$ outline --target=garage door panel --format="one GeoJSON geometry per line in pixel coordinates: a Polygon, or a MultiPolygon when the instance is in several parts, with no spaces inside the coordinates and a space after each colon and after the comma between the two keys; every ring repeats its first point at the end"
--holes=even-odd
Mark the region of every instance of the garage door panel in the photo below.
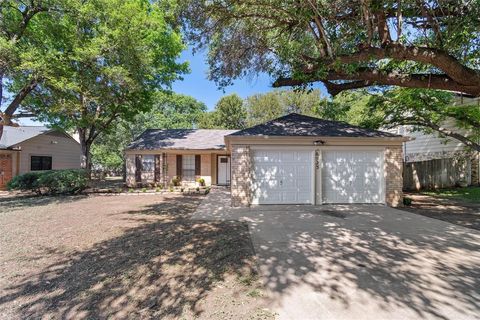
{"type": "Polygon", "coordinates": [[[268,150],[255,150],[253,155],[254,197],[253,202],[260,204],[290,204],[311,203],[313,191],[312,168],[312,151],[268,150]]]}
{"type": "Polygon", "coordinates": [[[382,202],[383,187],[382,184],[382,163],[383,159],[381,151],[325,151],[322,155],[323,162],[322,171],[322,187],[323,201],[327,203],[378,203],[382,202]]]}

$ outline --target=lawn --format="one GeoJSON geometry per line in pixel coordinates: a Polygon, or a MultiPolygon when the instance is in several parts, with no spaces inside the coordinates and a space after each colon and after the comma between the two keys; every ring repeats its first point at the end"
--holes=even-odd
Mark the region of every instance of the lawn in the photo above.
{"type": "Polygon", "coordinates": [[[467,188],[462,188],[444,189],[432,191],[427,191],[421,192],[426,195],[439,197],[444,198],[472,203],[480,203],[480,187],[465,187],[467,188]]]}
{"type": "Polygon", "coordinates": [[[102,196],[0,198],[0,319],[106,319],[226,319],[269,319],[274,316],[264,308],[264,292],[257,278],[257,269],[247,226],[240,222],[229,221],[217,222],[192,220],[191,216],[201,201],[202,196],[160,195],[114,195],[102,196]]]}

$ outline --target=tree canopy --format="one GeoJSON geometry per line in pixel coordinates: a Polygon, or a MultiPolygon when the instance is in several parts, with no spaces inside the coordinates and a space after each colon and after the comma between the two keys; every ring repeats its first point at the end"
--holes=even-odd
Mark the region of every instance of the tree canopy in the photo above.
{"type": "Polygon", "coordinates": [[[150,108],[156,92],[169,90],[171,83],[187,70],[187,65],[175,62],[184,46],[178,31],[171,26],[172,13],[168,2],[129,0],[98,0],[85,2],[77,0],[70,1],[70,9],[57,18],[56,24],[61,25],[63,35],[61,39],[62,50],[68,54],[62,54],[61,63],[57,68],[61,68],[54,78],[45,79],[30,92],[23,107],[32,112],[39,118],[64,129],[76,129],[79,134],[86,168],[90,167],[90,148],[93,142],[102,131],[108,131],[117,119],[132,120],[135,115],[150,108]]]}
{"type": "Polygon", "coordinates": [[[246,126],[246,118],[247,114],[244,105],[243,99],[236,94],[231,94],[221,98],[216,104],[214,111],[204,114],[199,124],[199,128],[214,129],[244,129],[246,126]]]}
{"type": "Polygon", "coordinates": [[[0,138],[3,134],[3,125],[16,125],[15,118],[22,116],[31,116],[19,111],[25,98],[44,80],[54,80],[62,68],[64,56],[64,27],[62,23],[62,16],[67,9],[68,1],[60,0],[32,0],[28,1],[12,0],[1,0],[0,5],[0,138]]]}
{"type": "Polygon", "coordinates": [[[234,79],[264,72],[269,74],[275,79],[274,86],[304,86],[317,81],[323,82],[331,94],[335,95],[344,90],[374,86],[395,86],[456,91],[476,96],[480,96],[480,0],[405,0],[401,1],[385,0],[317,0],[295,1],[273,0],[241,0],[207,1],[184,0],[183,13],[185,29],[190,39],[196,42],[198,47],[209,47],[210,78],[222,86],[230,84],[234,79]]]}
{"type": "Polygon", "coordinates": [[[198,123],[207,109],[206,105],[191,97],[182,94],[168,93],[156,93],[151,110],[136,115],[132,121],[121,120],[116,123],[111,131],[101,133],[92,146],[92,161],[95,168],[118,171],[122,171],[124,160],[124,151],[128,144],[138,136],[146,129],[185,129],[198,127],[198,123]]]}
{"type": "Polygon", "coordinates": [[[256,125],[282,116],[292,112],[313,116],[318,115],[322,106],[326,104],[327,100],[321,96],[320,90],[316,90],[306,91],[276,90],[261,94],[256,94],[248,97],[245,101],[245,105],[247,112],[247,122],[248,126],[256,125]]]}
{"type": "Polygon", "coordinates": [[[372,95],[368,102],[369,110],[383,113],[383,118],[379,125],[386,128],[392,128],[402,125],[408,126],[415,131],[422,131],[426,133],[430,133],[435,132],[442,137],[448,137],[453,138],[461,142],[472,150],[480,151],[480,108],[478,103],[459,103],[452,93],[432,90],[414,89],[402,89],[398,88],[379,95],[372,95]]]}

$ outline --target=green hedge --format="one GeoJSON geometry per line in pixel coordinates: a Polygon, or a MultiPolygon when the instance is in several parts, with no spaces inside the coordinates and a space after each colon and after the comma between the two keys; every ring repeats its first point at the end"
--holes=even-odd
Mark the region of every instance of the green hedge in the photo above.
{"type": "Polygon", "coordinates": [[[88,187],[88,179],[85,170],[67,169],[69,170],[55,170],[31,172],[21,175],[15,177],[9,182],[7,186],[9,190],[33,191],[39,194],[76,194],[84,190],[88,187]]]}

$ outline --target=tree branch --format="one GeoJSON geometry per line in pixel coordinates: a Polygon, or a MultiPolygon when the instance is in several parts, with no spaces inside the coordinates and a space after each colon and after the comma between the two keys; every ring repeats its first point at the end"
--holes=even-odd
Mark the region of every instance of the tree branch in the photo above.
{"type": "Polygon", "coordinates": [[[459,62],[456,58],[450,55],[446,52],[438,49],[412,46],[406,46],[396,43],[391,43],[382,48],[370,47],[362,49],[355,53],[351,54],[338,56],[334,61],[327,61],[326,65],[332,65],[335,63],[340,63],[349,64],[368,61],[389,58],[396,60],[403,61],[408,60],[431,65],[443,71],[451,78],[457,82],[463,84],[470,84],[473,80],[480,85],[480,74],[475,70],[465,66],[459,62]]]}
{"type": "Polygon", "coordinates": [[[15,111],[19,108],[21,103],[30,92],[36,87],[38,83],[37,79],[31,79],[18,93],[15,97],[7,107],[4,112],[4,115],[9,119],[4,119],[4,122],[8,124],[10,120],[10,118],[14,115],[15,111]]]}
{"type": "Polygon", "coordinates": [[[323,82],[328,91],[332,96],[336,96],[337,95],[343,91],[368,87],[373,85],[368,81],[360,80],[356,81],[354,81],[339,83],[335,83],[331,81],[325,81],[323,82]]]}
{"type": "Polygon", "coordinates": [[[436,131],[442,134],[453,138],[461,142],[467,146],[475,150],[480,152],[480,144],[479,144],[465,136],[445,128],[433,123],[427,121],[423,122],[416,119],[414,120],[405,119],[404,121],[399,121],[397,125],[407,125],[420,126],[427,127],[436,131]]]}
{"type": "MultiPolygon", "coordinates": [[[[356,81],[355,85],[362,87],[378,85],[393,85],[405,87],[416,88],[436,89],[441,90],[461,92],[476,96],[480,96],[480,85],[476,86],[467,86],[456,82],[446,75],[436,74],[411,74],[383,73],[376,70],[364,69],[354,73],[337,72],[333,71],[322,77],[315,77],[305,80],[299,80],[291,78],[279,78],[273,83],[273,87],[294,86],[300,86],[305,84],[319,81],[323,82],[335,80],[349,80],[356,81]],[[362,80],[363,83],[357,82],[362,80]]],[[[337,94],[344,90],[352,89],[354,85],[350,83],[335,84],[333,93],[337,94]]]]}

